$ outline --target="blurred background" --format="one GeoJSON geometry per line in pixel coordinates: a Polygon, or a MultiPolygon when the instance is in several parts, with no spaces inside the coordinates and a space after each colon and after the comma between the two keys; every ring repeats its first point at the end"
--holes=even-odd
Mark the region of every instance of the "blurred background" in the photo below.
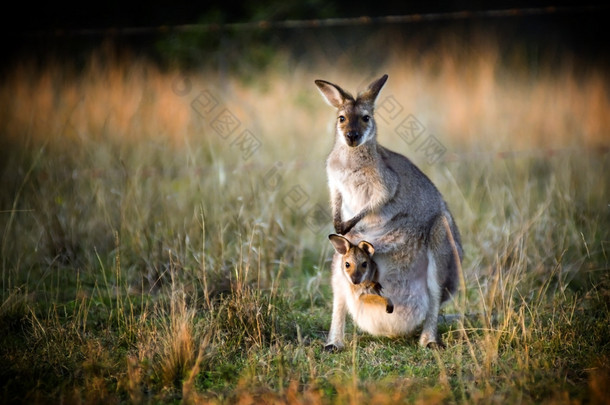
{"type": "MultiPolygon", "coordinates": [[[[182,108],[171,90],[176,76],[192,76],[192,92],[215,86],[218,96],[234,100],[248,117],[242,117],[263,136],[292,127],[294,140],[310,131],[319,132],[321,120],[307,121],[320,105],[310,83],[316,77],[338,82],[352,91],[384,73],[391,74],[385,96],[394,95],[406,113],[414,115],[425,128],[445,142],[476,143],[485,138],[493,147],[516,149],[527,147],[602,146],[608,143],[608,51],[602,39],[609,8],[602,2],[494,2],[443,2],[439,3],[383,1],[359,5],[338,1],[285,2],[272,0],[258,3],[238,2],[108,2],[81,7],[77,3],[61,2],[30,7],[20,3],[2,30],[3,56],[2,72],[3,138],[16,137],[15,125],[32,122],[31,135],[37,135],[36,125],[70,125],[82,135],[82,125],[103,125],[96,120],[108,120],[113,133],[133,132],[134,117],[148,107],[154,116],[155,132],[179,138],[193,122],[189,108],[182,108]],[[67,116],[60,118],[57,109],[65,107],[67,116]],[[277,119],[266,119],[272,109],[277,119]],[[295,115],[281,119],[289,111],[295,115]]],[[[139,125],[154,125],[147,117],[139,125]]]]}

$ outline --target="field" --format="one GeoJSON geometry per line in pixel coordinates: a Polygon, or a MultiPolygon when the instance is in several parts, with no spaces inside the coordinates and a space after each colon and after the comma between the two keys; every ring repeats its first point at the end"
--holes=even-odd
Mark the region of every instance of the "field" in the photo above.
{"type": "Polygon", "coordinates": [[[0,373],[2,402],[45,403],[392,403],[605,403],[610,393],[610,98],[608,73],[566,55],[560,64],[507,60],[490,38],[471,45],[442,43],[428,53],[397,47],[374,68],[353,69],[355,56],[347,52],[337,60],[320,59],[314,64],[281,54],[253,80],[214,69],[188,70],[161,68],[142,57],[120,55],[105,47],[95,52],[78,68],[63,60],[40,65],[27,61],[15,66],[0,82],[0,224],[1,240],[0,373]],[[424,350],[417,346],[417,336],[399,339],[373,338],[347,325],[347,350],[333,355],[322,350],[330,322],[332,296],[329,275],[331,221],[324,162],[333,142],[333,110],[323,102],[312,81],[319,78],[337,82],[352,91],[384,73],[390,76],[377,104],[379,142],[410,157],[434,182],[444,195],[460,228],[465,250],[462,289],[442,314],[458,314],[440,326],[447,348],[441,351],[424,350]]]}

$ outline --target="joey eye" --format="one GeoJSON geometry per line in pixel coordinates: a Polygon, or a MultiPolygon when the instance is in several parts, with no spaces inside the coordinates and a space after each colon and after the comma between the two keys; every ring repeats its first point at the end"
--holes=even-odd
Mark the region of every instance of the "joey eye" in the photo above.
{"type": "Polygon", "coordinates": [[[342,115],[338,117],[340,123],[341,122],[345,122],[346,119],[345,116],[342,115]]]}
{"type": "Polygon", "coordinates": [[[348,262],[345,263],[345,268],[349,268],[350,267],[350,263],[348,262]]]}
{"type": "Polygon", "coordinates": [[[370,118],[370,116],[368,115],[364,115],[362,118],[363,121],[365,122],[369,122],[370,118]]]}

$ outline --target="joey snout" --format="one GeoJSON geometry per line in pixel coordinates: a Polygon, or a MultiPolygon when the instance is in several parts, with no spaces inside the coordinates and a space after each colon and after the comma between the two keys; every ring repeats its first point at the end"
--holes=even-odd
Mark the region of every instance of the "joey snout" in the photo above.
{"type": "Polygon", "coordinates": [[[357,285],[361,283],[363,279],[363,275],[365,274],[358,272],[357,272],[353,274],[352,273],[350,277],[352,284],[357,285]]]}

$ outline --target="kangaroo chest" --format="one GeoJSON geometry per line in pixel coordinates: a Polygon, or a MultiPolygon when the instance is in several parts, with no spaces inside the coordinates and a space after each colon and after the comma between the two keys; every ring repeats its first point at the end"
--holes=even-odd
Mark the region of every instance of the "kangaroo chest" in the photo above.
{"type": "Polygon", "coordinates": [[[387,194],[387,190],[383,182],[378,169],[373,166],[361,166],[352,168],[331,168],[329,171],[329,177],[334,179],[334,185],[341,195],[342,199],[342,213],[345,219],[355,215],[363,209],[378,201],[386,199],[387,194]]]}

